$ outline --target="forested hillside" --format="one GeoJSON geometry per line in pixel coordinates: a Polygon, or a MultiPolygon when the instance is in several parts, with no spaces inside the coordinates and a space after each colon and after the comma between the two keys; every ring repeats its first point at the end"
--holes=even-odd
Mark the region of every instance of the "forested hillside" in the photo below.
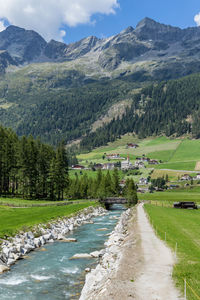
{"type": "Polygon", "coordinates": [[[3,126],[13,128],[19,136],[32,134],[34,138],[39,136],[42,141],[55,145],[62,139],[66,145],[83,138],[81,147],[88,149],[92,147],[104,144],[127,132],[134,132],[143,137],[149,135],[163,133],[169,135],[175,134],[179,135],[191,132],[195,138],[199,136],[199,74],[182,80],[177,78],[200,72],[200,38],[200,28],[196,27],[183,29],[159,23],[146,17],[134,28],[130,26],[114,36],[103,39],[99,39],[93,36],[69,45],[54,41],[47,42],[36,32],[13,26],[8,26],[0,35],[0,121],[3,126]],[[120,113],[112,113],[112,117],[103,118],[108,111],[115,111],[115,105],[121,103],[125,104],[120,113]],[[101,124],[105,122],[103,129],[99,129],[96,133],[91,133],[97,128],[96,124],[101,124]],[[110,122],[113,115],[118,116],[110,122]],[[120,115],[127,109],[123,117],[120,115]],[[143,91],[139,91],[142,87],[143,91]]]}
{"type": "Polygon", "coordinates": [[[0,195],[21,195],[27,198],[47,198],[53,200],[59,200],[63,199],[64,190],[68,185],[68,162],[65,149],[61,142],[55,151],[51,146],[41,143],[40,140],[34,140],[32,136],[19,138],[17,136],[12,130],[0,127],[0,195]]]}
{"type": "Polygon", "coordinates": [[[126,111],[122,118],[115,118],[108,124],[99,129],[95,132],[91,133],[82,140],[81,145],[81,149],[91,149],[98,146],[104,145],[108,142],[113,141],[120,136],[128,132],[133,132],[139,135],[139,137],[143,138],[147,136],[164,134],[168,136],[174,135],[176,136],[180,136],[184,134],[191,134],[195,138],[200,138],[200,75],[196,74],[180,79],[162,82],[158,84],[153,84],[148,87],[143,89],[140,93],[134,95],[131,107],[126,109],[126,111]]]}
{"type": "Polygon", "coordinates": [[[32,134],[35,138],[39,136],[42,141],[55,145],[62,139],[67,143],[72,140],[82,137],[90,132],[92,124],[108,111],[107,110],[114,104],[125,99],[132,99],[132,90],[140,86],[140,83],[134,82],[127,82],[123,80],[101,80],[83,84],[79,73],[73,73],[70,83],[68,78],[62,84],[62,80],[56,82],[55,77],[51,78],[48,83],[39,85],[39,79],[35,80],[31,85],[32,76],[24,81],[24,77],[19,76],[14,82],[9,82],[9,90],[1,81],[0,88],[0,95],[5,93],[6,103],[1,105],[0,100],[0,118],[5,127],[12,127],[19,136],[32,134]]]}

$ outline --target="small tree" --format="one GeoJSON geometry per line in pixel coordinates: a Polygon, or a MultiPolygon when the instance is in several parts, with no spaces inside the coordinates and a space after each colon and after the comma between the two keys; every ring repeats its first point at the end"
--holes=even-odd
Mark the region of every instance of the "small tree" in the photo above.
{"type": "Polygon", "coordinates": [[[136,187],[134,183],[133,179],[131,179],[128,181],[128,185],[126,189],[126,194],[125,196],[128,202],[127,205],[129,207],[136,205],[138,203],[138,199],[137,194],[136,187]]]}

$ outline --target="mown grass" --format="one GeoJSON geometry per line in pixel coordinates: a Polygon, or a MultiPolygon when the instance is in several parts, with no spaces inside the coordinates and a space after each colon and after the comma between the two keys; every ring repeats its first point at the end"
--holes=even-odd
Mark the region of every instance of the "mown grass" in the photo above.
{"type": "Polygon", "coordinates": [[[113,142],[108,144],[107,146],[101,147],[95,149],[89,153],[85,153],[78,155],[78,159],[84,163],[87,161],[97,161],[102,162],[102,156],[106,153],[118,153],[125,157],[129,154],[132,161],[136,156],[140,156],[143,154],[150,156],[150,158],[156,158],[164,161],[168,161],[176,150],[182,140],[172,140],[168,138],[164,137],[157,137],[159,138],[152,137],[141,140],[131,135],[126,134],[119,139],[113,142]],[[140,147],[136,149],[132,149],[126,148],[127,143],[137,143],[140,147]]]}
{"type": "Polygon", "coordinates": [[[200,191],[197,189],[190,189],[192,190],[186,189],[179,189],[175,190],[171,190],[163,192],[158,192],[142,194],[138,194],[139,200],[154,201],[163,202],[163,203],[167,202],[174,203],[172,202],[187,201],[192,201],[197,203],[200,204],[200,191]]]}
{"type": "Polygon", "coordinates": [[[157,169],[167,169],[178,170],[193,171],[195,170],[196,162],[197,161],[179,161],[177,162],[172,162],[164,163],[157,165],[154,166],[156,170],[157,169]]]}
{"type": "Polygon", "coordinates": [[[98,205],[94,202],[89,202],[76,204],[72,204],[67,206],[58,206],[42,207],[20,208],[16,208],[4,207],[0,206],[0,238],[2,238],[6,235],[7,236],[11,236],[17,233],[19,230],[23,229],[27,230],[33,226],[37,224],[43,223],[47,223],[51,220],[77,213],[78,211],[87,207],[98,205]]]}
{"type": "Polygon", "coordinates": [[[180,178],[184,173],[185,175],[185,172],[169,170],[155,169],[154,170],[151,176],[152,179],[155,179],[159,177],[163,177],[164,176],[165,178],[167,174],[169,179],[171,181],[177,181],[179,177],[180,178]]]}
{"type": "Polygon", "coordinates": [[[56,201],[38,200],[28,200],[20,198],[16,198],[0,197],[0,205],[10,205],[18,207],[19,206],[29,207],[34,206],[50,205],[52,206],[62,204],[60,203],[64,204],[69,202],[69,200],[65,201],[56,201]]]}
{"type": "Polygon", "coordinates": [[[196,161],[200,159],[200,140],[190,140],[186,139],[188,140],[183,140],[179,147],[177,149],[170,161],[172,162],[185,161],[196,161]]]}
{"type": "Polygon", "coordinates": [[[148,154],[148,157],[152,159],[162,160],[160,161],[164,162],[168,162],[172,156],[175,150],[165,150],[161,151],[155,151],[151,153],[148,154]]]}
{"type": "Polygon", "coordinates": [[[186,279],[189,285],[187,288],[187,300],[195,300],[199,299],[196,295],[200,296],[200,211],[182,210],[155,206],[147,204],[145,208],[148,214],[159,237],[163,240],[165,239],[165,233],[166,231],[167,243],[173,251],[177,242],[177,250],[178,260],[174,268],[173,273],[173,277],[179,288],[183,291],[184,287],[184,279],[186,279]],[[189,286],[193,289],[194,293],[192,291],[189,286]]]}

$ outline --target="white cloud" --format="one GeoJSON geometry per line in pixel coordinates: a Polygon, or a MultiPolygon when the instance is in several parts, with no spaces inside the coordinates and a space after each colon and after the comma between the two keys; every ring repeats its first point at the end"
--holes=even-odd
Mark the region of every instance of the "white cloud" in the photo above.
{"type": "Polygon", "coordinates": [[[4,26],[4,21],[2,20],[0,20],[0,32],[6,29],[5,24],[4,26]]]}
{"type": "Polygon", "coordinates": [[[195,14],[194,21],[196,22],[197,26],[200,26],[200,11],[196,16],[195,14]]]}
{"type": "Polygon", "coordinates": [[[62,25],[67,25],[72,27],[81,24],[91,23],[91,18],[94,14],[99,13],[108,15],[110,14],[114,14],[116,9],[119,5],[118,0],[5,0],[0,0],[0,19],[7,19],[10,24],[26,28],[35,30],[48,40],[52,38],[58,39],[64,37],[64,32],[59,29],[62,25]]]}

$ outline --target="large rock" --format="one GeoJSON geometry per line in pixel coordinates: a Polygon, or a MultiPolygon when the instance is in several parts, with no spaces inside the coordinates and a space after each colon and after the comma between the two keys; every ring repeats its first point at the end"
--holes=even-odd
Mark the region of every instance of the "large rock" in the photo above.
{"type": "Polygon", "coordinates": [[[4,265],[0,265],[0,274],[4,273],[5,272],[10,270],[10,268],[4,265]]]}
{"type": "Polygon", "coordinates": [[[83,253],[79,253],[81,254],[76,254],[70,258],[71,260],[76,259],[88,259],[93,258],[91,254],[83,253]]]}

